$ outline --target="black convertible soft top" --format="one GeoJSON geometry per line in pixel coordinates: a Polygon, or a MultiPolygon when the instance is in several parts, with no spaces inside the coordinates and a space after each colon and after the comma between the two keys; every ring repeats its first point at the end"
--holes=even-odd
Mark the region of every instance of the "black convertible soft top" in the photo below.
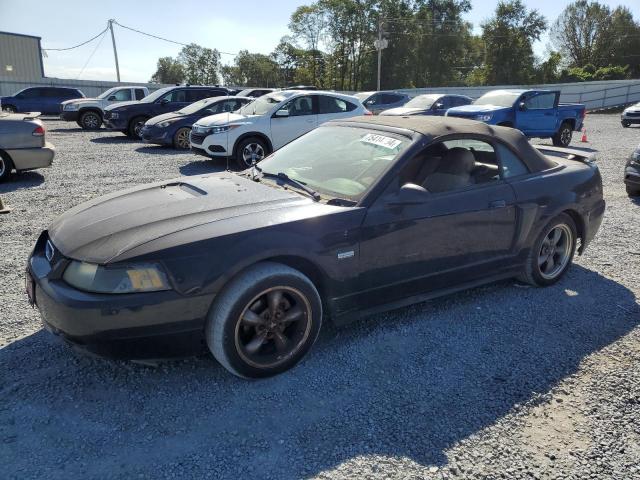
{"type": "Polygon", "coordinates": [[[473,134],[494,137],[510,145],[518,152],[520,157],[527,165],[532,172],[541,171],[557,166],[554,162],[546,157],[530,144],[522,132],[512,128],[489,125],[482,122],[459,118],[451,117],[421,116],[359,116],[346,119],[333,121],[329,124],[340,124],[344,125],[359,124],[364,128],[366,124],[407,130],[418,133],[428,138],[429,142],[445,135],[462,134],[473,134]]]}

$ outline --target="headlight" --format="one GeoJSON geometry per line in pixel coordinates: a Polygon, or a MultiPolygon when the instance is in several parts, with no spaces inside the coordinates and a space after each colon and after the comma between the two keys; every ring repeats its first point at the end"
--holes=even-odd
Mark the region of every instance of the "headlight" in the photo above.
{"type": "Polygon", "coordinates": [[[118,112],[116,112],[112,111],[110,117],[111,119],[115,119],[119,118],[119,116],[118,112]]]}
{"type": "Polygon", "coordinates": [[[215,134],[224,133],[236,128],[240,126],[241,125],[236,125],[230,124],[232,125],[227,125],[221,126],[211,127],[208,132],[208,134],[215,134]]]}
{"type": "Polygon", "coordinates": [[[166,275],[160,265],[151,263],[112,267],[77,261],[73,261],[67,266],[62,278],[70,285],[81,290],[98,293],[108,293],[113,294],[126,293],[149,292],[167,290],[171,289],[166,275]]]}
{"type": "Polygon", "coordinates": [[[478,115],[474,118],[477,120],[482,121],[489,121],[492,119],[492,115],[490,114],[484,114],[482,115],[478,115]]]}
{"type": "Polygon", "coordinates": [[[157,124],[157,126],[161,128],[165,128],[169,126],[170,125],[176,121],[174,120],[166,120],[168,121],[164,121],[157,124]]]}
{"type": "Polygon", "coordinates": [[[77,104],[68,104],[64,105],[64,110],[67,111],[75,111],[79,109],[79,105],[77,104]]]}

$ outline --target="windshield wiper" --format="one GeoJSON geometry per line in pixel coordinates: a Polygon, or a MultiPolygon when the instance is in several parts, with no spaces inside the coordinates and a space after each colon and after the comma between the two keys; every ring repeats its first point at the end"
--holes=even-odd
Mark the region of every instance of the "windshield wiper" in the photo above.
{"type": "Polygon", "coordinates": [[[273,173],[264,171],[258,167],[255,167],[260,170],[263,176],[270,178],[277,178],[285,181],[295,186],[309,194],[317,203],[321,198],[320,194],[307,186],[307,184],[298,180],[293,179],[283,172],[273,173]]]}

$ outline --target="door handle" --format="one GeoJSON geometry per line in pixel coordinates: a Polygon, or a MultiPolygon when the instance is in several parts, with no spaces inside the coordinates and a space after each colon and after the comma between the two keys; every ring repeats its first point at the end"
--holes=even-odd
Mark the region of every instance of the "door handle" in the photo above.
{"type": "Polygon", "coordinates": [[[490,208],[502,208],[506,207],[506,201],[504,200],[496,200],[490,202],[489,205],[490,208]]]}

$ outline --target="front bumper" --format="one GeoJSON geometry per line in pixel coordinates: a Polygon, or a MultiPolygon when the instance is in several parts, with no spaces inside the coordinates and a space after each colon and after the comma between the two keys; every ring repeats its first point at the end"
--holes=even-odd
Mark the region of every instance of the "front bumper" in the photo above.
{"type": "Polygon", "coordinates": [[[11,157],[13,164],[17,171],[23,171],[49,167],[52,165],[55,154],[55,148],[50,142],[45,142],[44,147],[26,148],[20,149],[6,150],[7,154],[11,157]]]}
{"type": "Polygon", "coordinates": [[[117,130],[119,131],[128,129],[128,119],[124,118],[104,118],[104,124],[107,130],[117,130]]]}
{"type": "Polygon", "coordinates": [[[45,233],[38,241],[27,266],[27,283],[33,293],[32,301],[40,312],[43,323],[46,329],[70,343],[92,352],[111,357],[132,359],[153,358],[197,353],[204,347],[203,336],[206,317],[214,297],[210,294],[195,296],[185,296],[175,291],[128,294],[98,294],[81,291],[70,286],[60,278],[69,260],[57,254],[50,263],[44,255],[45,233]]]}
{"type": "Polygon", "coordinates": [[[79,118],[79,111],[77,110],[75,111],[62,111],[60,115],[60,119],[64,121],[72,121],[77,122],[79,118]]]}
{"type": "Polygon", "coordinates": [[[230,136],[226,134],[217,134],[201,135],[192,131],[190,135],[190,143],[192,150],[196,151],[199,150],[205,155],[213,157],[225,157],[231,154],[230,144],[232,147],[235,137],[230,139],[230,136]]]}
{"type": "Polygon", "coordinates": [[[162,129],[154,126],[150,126],[144,125],[141,131],[141,138],[144,142],[149,143],[164,145],[171,145],[173,142],[172,136],[168,130],[169,129],[162,129]]]}
{"type": "Polygon", "coordinates": [[[623,122],[631,124],[640,124],[640,112],[628,112],[624,113],[624,111],[621,115],[621,122],[623,122]]]}

